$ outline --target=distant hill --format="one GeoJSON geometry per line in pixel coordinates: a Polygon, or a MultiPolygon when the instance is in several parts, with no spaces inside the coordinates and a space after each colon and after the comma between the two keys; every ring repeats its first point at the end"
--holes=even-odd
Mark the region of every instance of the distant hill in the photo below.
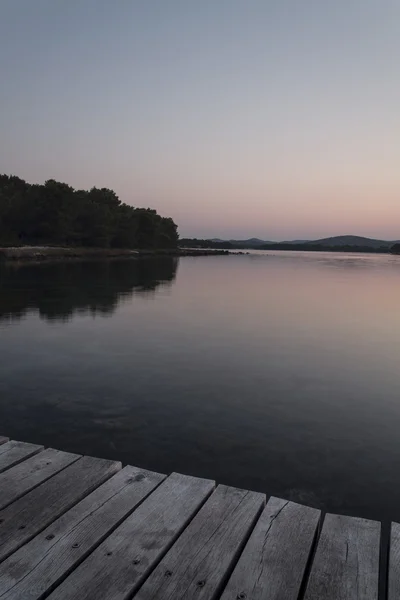
{"type": "Polygon", "coordinates": [[[240,247],[244,246],[250,248],[254,247],[255,248],[266,244],[275,243],[275,242],[268,241],[262,240],[258,238],[253,238],[242,240],[237,240],[233,239],[225,240],[218,238],[213,238],[209,241],[220,244],[223,243],[229,243],[233,246],[240,246],[240,247]]]}
{"type": "Polygon", "coordinates": [[[286,244],[302,244],[311,243],[310,240],[286,240],[279,243],[286,244]]]}
{"type": "Polygon", "coordinates": [[[323,246],[359,246],[373,248],[388,248],[397,242],[397,240],[392,241],[384,240],[377,240],[373,238],[368,238],[357,235],[338,235],[328,238],[322,238],[318,240],[285,240],[281,242],[273,242],[266,240],[261,240],[258,238],[251,238],[247,240],[223,240],[219,238],[215,238],[210,241],[220,243],[218,244],[229,242],[233,246],[237,245],[257,248],[257,246],[264,246],[268,244],[317,244],[323,246]]]}
{"type": "Polygon", "coordinates": [[[236,240],[230,239],[229,242],[234,245],[236,244],[242,246],[252,247],[256,247],[271,243],[273,243],[274,242],[266,241],[262,240],[258,238],[249,238],[251,239],[241,240],[236,240]]]}
{"type": "Polygon", "coordinates": [[[256,247],[271,244],[308,244],[328,246],[332,247],[345,246],[370,247],[373,248],[390,247],[394,244],[399,242],[396,241],[380,240],[366,237],[351,235],[344,235],[342,236],[336,236],[314,240],[303,240],[299,239],[293,240],[287,240],[279,242],[268,241],[257,238],[252,238],[244,240],[236,240],[232,239],[228,240],[216,239],[210,240],[214,242],[223,243],[229,242],[233,245],[252,247],[256,247]]]}
{"type": "Polygon", "coordinates": [[[366,237],[349,235],[345,235],[343,236],[338,236],[326,238],[305,242],[309,244],[314,244],[333,247],[344,246],[348,246],[367,247],[374,248],[389,247],[396,242],[390,241],[380,240],[366,237]]]}
{"type": "Polygon", "coordinates": [[[381,240],[359,236],[349,235],[336,236],[314,240],[296,240],[276,242],[268,241],[257,238],[253,238],[242,240],[224,240],[217,238],[205,240],[191,239],[181,239],[180,244],[186,247],[211,247],[232,249],[236,248],[243,249],[290,250],[336,251],[361,252],[388,252],[393,245],[400,242],[396,241],[381,240]]]}

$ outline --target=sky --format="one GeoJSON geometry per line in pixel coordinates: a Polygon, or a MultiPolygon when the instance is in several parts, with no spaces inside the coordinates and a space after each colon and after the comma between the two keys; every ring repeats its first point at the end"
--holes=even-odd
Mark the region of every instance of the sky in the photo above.
{"type": "Polygon", "coordinates": [[[345,234],[363,235],[385,239],[400,239],[400,0],[0,0],[0,173],[15,174],[32,183],[54,178],[78,188],[105,187],[114,189],[122,201],[135,206],[149,206],[176,220],[181,237],[260,238],[268,240],[308,239],[345,234]]]}

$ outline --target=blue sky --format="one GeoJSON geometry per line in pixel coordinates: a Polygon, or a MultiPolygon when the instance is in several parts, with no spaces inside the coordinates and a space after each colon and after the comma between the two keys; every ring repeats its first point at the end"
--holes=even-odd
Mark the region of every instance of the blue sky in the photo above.
{"type": "Polygon", "coordinates": [[[16,174],[34,183],[54,178],[78,187],[106,186],[115,190],[123,201],[136,206],[150,206],[176,219],[181,235],[221,237],[307,238],[350,233],[400,239],[400,81],[398,61],[400,54],[400,2],[396,0],[270,0],[0,0],[0,172],[16,174]]]}

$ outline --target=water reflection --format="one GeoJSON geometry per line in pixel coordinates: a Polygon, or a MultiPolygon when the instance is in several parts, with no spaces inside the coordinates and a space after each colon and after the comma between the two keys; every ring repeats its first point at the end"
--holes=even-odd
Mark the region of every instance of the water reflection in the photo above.
{"type": "Polygon", "coordinates": [[[280,261],[294,264],[298,263],[302,266],[307,264],[315,268],[324,267],[330,267],[341,270],[346,269],[372,269],[382,271],[395,270],[398,274],[400,271],[400,261],[398,256],[385,254],[373,253],[369,254],[365,253],[354,253],[320,252],[263,251],[255,250],[249,250],[249,256],[254,259],[258,259],[262,261],[267,257],[275,261],[280,261]]]}
{"type": "Polygon", "coordinates": [[[172,260],[113,263],[63,264],[0,271],[0,312],[5,318],[28,313],[23,321],[0,324],[0,434],[73,452],[114,459],[164,473],[177,471],[309,504],[325,510],[378,519],[400,521],[399,446],[400,406],[399,347],[400,257],[261,253],[248,255],[180,258],[178,276],[175,281],[176,263],[172,260]],[[99,314],[112,314],[112,318],[79,318],[80,312],[99,314]],[[62,320],[75,315],[66,326],[62,320]]]}
{"type": "Polygon", "coordinates": [[[0,322],[20,320],[30,311],[37,311],[43,320],[67,322],[76,314],[86,314],[107,316],[112,315],[123,298],[128,298],[135,294],[152,294],[161,286],[169,285],[175,280],[177,269],[177,259],[170,257],[163,257],[155,259],[79,262],[8,266],[0,266],[0,322]]]}

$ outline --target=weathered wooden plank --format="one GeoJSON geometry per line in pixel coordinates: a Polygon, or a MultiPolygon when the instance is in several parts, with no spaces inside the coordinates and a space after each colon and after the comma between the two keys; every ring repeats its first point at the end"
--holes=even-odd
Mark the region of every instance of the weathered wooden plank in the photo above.
{"type": "Polygon", "coordinates": [[[389,560],[388,589],[388,600],[398,600],[400,597],[400,523],[392,523],[391,526],[390,547],[389,560]]]}
{"type": "Polygon", "coordinates": [[[96,490],[3,562],[0,569],[0,595],[3,600],[21,600],[25,599],[38,600],[48,593],[117,526],[126,518],[145,497],[161,483],[165,476],[131,467],[126,467],[96,490]]]}
{"type": "Polygon", "coordinates": [[[76,600],[76,590],[79,590],[79,600],[92,600],[96,598],[116,600],[129,597],[174,541],[214,488],[213,482],[177,474],[173,474],[165,481],[61,584],[49,597],[53,600],[76,600]]]}
{"type": "Polygon", "coordinates": [[[338,598],[348,600],[376,600],[378,595],[379,560],[380,542],[380,522],[357,518],[328,514],[325,519],[318,545],[305,596],[306,600],[337,600],[338,598]]]}
{"type": "Polygon", "coordinates": [[[61,515],[117,472],[121,468],[121,464],[117,462],[89,457],[83,457],[72,464],[14,502],[6,508],[0,511],[0,560],[3,560],[46,527],[61,515]]]}
{"type": "Polygon", "coordinates": [[[57,473],[80,458],[80,456],[52,449],[47,449],[15,466],[0,475],[0,510],[5,507],[57,473]]]}
{"type": "Polygon", "coordinates": [[[43,446],[36,445],[17,441],[10,441],[3,443],[0,447],[0,473],[1,473],[15,465],[40,452],[43,450],[43,446]]]}
{"type": "Polygon", "coordinates": [[[1,443],[0,446],[0,456],[4,454],[9,454],[11,450],[16,454],[20,451],[23,460],[26,455],[30,456],[29,451],[32,450],[36,451],[36,453],[41,450],[43,450],[43,446],[14,440],[10,440],[6,438],[0,438],[1,443]]]}
{"type": "Polygon", "coordinates": [[[266,507],[257,523],[220,600],[236,600],[240,598],[247,598],[253,600],[297,600],[307,564],[320,520],[320,511],[294,503],[271,497],[266,507]]]}
{"type": "Polygon", "coordinates": [[[9,438],[1,436],[0,437],[0,445],[1,445],[9,441],[9,438]]]}
{"type": "Polygon", "coordinates": [[[223,586],[265,504],[265,495],[220,485],[146,581],[135,597],[139,600],[150,600],[156,598],[164,600],[179,600],[193,598],[197,600],[210,600],[216,598],[223,586]]]}

